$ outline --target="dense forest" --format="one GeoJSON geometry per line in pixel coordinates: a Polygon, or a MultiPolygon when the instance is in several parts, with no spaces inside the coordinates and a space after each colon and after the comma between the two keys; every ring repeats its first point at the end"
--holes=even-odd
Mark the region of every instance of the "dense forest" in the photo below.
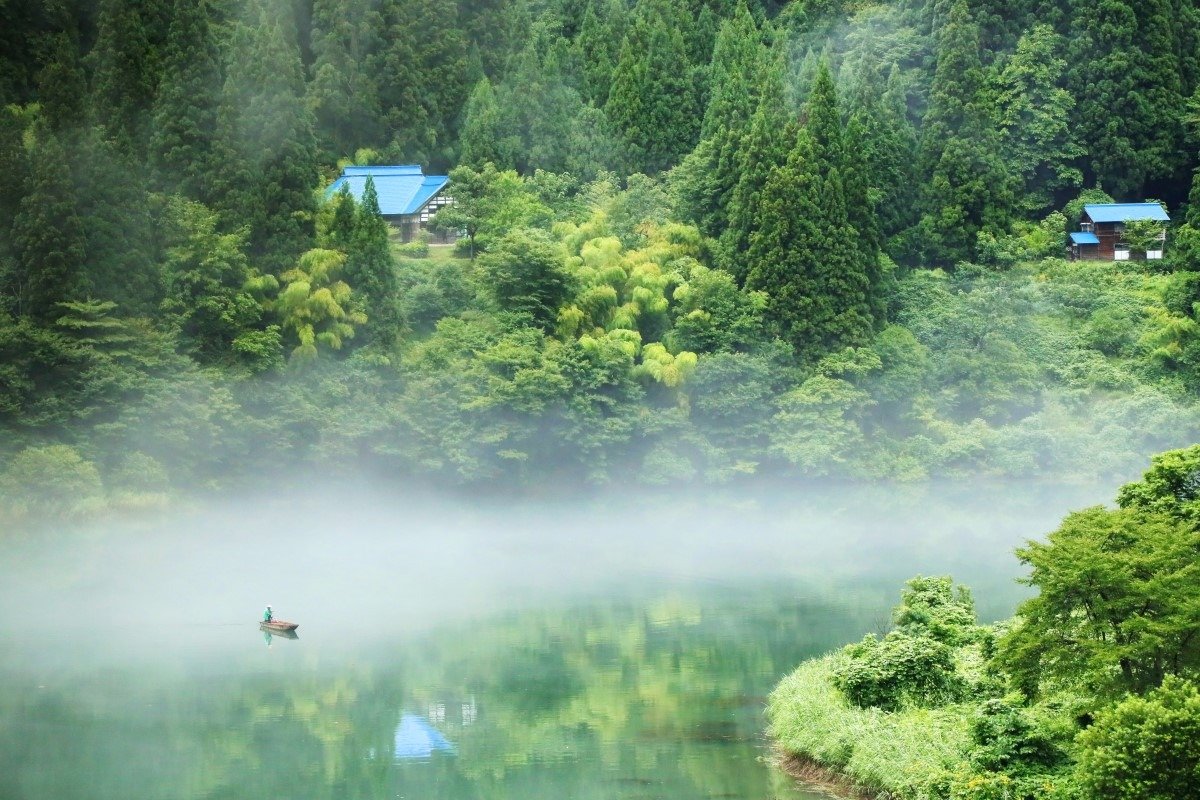
{"type": "Polygon", "coordinates": [[[510,487],[738,481],[743,475],[903,479],[971,475],[1109,478],[1200,435],[1200,179],[1200,7],[1192,0],[896,0],[892,3],[827,0],[478,0],[0,0],[0,486],[7,514],[68,515],[160,503],[174,493],[240,485],[290,470],[510,487]],[[434,225],[460,235],[455,246],[396,240],[370,188],[361,202],[325,191],[346,164],[410,164],[450,173],[453,199],[434,225]],[[1085,201],[1160,201],[1173,218],[1164,261],[1070,262],[1063,257],[1085,201]]]}

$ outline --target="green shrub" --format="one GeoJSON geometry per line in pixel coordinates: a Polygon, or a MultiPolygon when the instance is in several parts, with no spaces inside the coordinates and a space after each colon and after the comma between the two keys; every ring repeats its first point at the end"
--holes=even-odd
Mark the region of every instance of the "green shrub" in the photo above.
{"type": "Polygon", "coordinates": [[[1177,800],[1200,797],[1200,695],[1194,683],[1169,677],[1161,687],[1145,697],[1131,696],[1098,717],[1095,724],[1079,736],[1080,751],[1077,774],[1085,797],[1091,800],[1177,800]]]}
{"type": "Polygon", "coordinates": [[[102,484],[97,468],[91,461],[86,460],[72,447],[65,445],[52,445],[43,447],[28,447],[15,455],[0,478],[0,487],[10,499],[10,505],[17,515],[50,518],[61,518],[85,515],[103,506],[102,484]]]}
{"type": "Polygon", "coordinates": [[[421,237],[409,242],[394,246],[394,252],[403,257],[419,259],[427,258],[429,255],[429,244],[428,237],[421,237]]]}
{"type": "Polygon", "coordinates": [[[914,636],[901,631],[892,631],[881,641],[870,635],[842,650],[847,659],[833,672],[833,684],[853,703],[862,708],[875,707],[889,712],[905,707],[931,707],[954,701],[964,695],[965,683],[957,674],[952,647],[925,635],[914,636]]]}
{"type": "Polygon", "coordinates": [[[914,635],[923,635],[952,646],[962,645],[976,640],[979,634],[974,602],[969,589],[963,585],[955,586],[950,576],[929,577],[917,576],[907,581],[901,597],[901,604],[893,610],[893,620],[898,627],[914,635]]]}

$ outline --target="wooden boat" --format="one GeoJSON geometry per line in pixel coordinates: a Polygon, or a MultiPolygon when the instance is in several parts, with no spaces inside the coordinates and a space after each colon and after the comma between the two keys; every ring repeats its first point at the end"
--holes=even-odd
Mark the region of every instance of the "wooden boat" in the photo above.
{"type": "Polygon", "coordinates": [[[294,632],[299,624],[282,620],[273,620],[270,622],[260,622],[260,628],[273,633],[286,634],[294,632]]]}

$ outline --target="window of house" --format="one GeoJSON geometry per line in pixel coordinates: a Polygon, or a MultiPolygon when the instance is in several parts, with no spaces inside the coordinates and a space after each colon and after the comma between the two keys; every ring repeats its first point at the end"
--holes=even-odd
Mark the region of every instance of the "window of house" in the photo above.
{"type": "Polygon", "coordinates": [[[1082,232],[1094,232],[1094,226],[1092,222],[1083,222],[1079,225],[1082,232]]]}

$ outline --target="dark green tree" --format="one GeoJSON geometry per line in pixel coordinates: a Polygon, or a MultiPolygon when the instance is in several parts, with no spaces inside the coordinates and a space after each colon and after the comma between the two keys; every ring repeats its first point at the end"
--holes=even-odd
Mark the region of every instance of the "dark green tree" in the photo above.
{"type": "Polygon", "coordinates": [[[499,305],[504,310],[529,314],[535,325],[545,331],[553,330],[559,309],[571,295],[571,279],[563,261],[563,256],[558,246],[543,233],[527,229],[510,232],[479,258],[479,265],[499,305]]]}
{"type": "Polygon", "coordinates": [[[720,240],[720,261],[743,285],[746,281],[749,269],[748,256],[752,234],[759,228],[762,194],[772,170],[783,166],[794,143],[796,128],[785,109],[781,64],[777,61],[765,71],[760,100],[748,132],[743,139],[738,159],[738,178],[728,208],[728,225],[720,240]]]}
{"type": "Polygon", "coordinates": [[[81,110],[86,109],[88,102],[87,80],[79,54],[78,34],[73,28],[67,31],[60,31],[47,37],[48,56],[37,76],[37,91],[41,118],[54,131],[63,134],[78,127],[85,121],[81,119],[81,110]]]}
{"type": "Polygon", "coordinates": [[[328,227],[324,233],[325,239],[320,245],[326,248],[347,251],[350,247],[354,236],[356,215],[356,205],[347,185],[343,184],[341,188],[329,202],[334,204],[333,214],[328,227]]]}
{"type": "Polygon", "coordinates": [[[624,146],[631,172],[654,174],[670,167],[695,146],[698,132],[696,100],[686,43],[681,32],[682,24],[677,8],[665,0],[642,0],[633,12],[633,19],[624,39],[613,76],[611,91],[605,105],[605,113],[614,133],[624,146]]]}
{"type": "Polygon", "coordinates": [[[177,329],[185,351],[202,363],[227,365],[244,364],[253,368],[259,365],[238,347],[239,339],[261,327],[263,308],[245,287],[251,276],[251,269],[244,251],[244,234],[218,232],[218,217],[200,203],[174,198],[165,215],[168,242],[166,264],[169,283],[162,309],[166,318],[177,329]]]}
{"type": "Polygon", "coordinates": [[[83,268],[86,251],[85,229],[76,202],[75,187],[66,166],[69,162],[66,153],[54,133],[45,133],[31,153],[31,168],[24,197],[12,226],[13,239],[17,250],[17,263],[12,283],[17,297],[17,312],[47,324],[56,318],[60,310],[57,304],[61,301],[79,299],[87,288],[83,268]]]}
{"type": "Polygon", "coordinates": [[[979,28],[971,16],[966,0],[954,0],[937,37],[937,63],[922,132],[921,159],[924,173],[928,175],[919,234],[926,257],[934,264],[951,264],[972,258],[978,232],[985,229],[995,234],[1007,231],[1011,202],[1010,179],[999,158],[999,140],[980,97],[983,75],[979,52],[979,28]]]}
{"type": "Polygon", "coordinates": [[[163,279],[157,260],[155,223],[145,181],[140,178],[136,160],[103,135],[102,129],[93,128],[78,138],[72,155],[76,203],[83,226],[86,258],[80,267],[89,297],[117,302],[123,316],[148,315],[162,299],[163,279]]]}
{"type": "Polygon", "coordinates": [[[388,226],[380,213],[377,192],[372,178],[368,176],[363,196],[356,215],[354,232],[348,251],[344,272],[345,279],[364,307],[367,317],[365,328],[366,336],[359,341],[375,345],[387,352],[395,346],[401,327],[399,290],[394,259],[391,254],[388,242],[388,226]]]}
{"type": "Polygon", "coordinates": [[[224,166],[216,158],[214,138],[216,133],[221,89],[220,55],[209,22],[208,3],[204,1],[176,0],[165,53],[164,71],[153,110],[149,152],[151,164],[157,172],[160,186],[194,199],[209,202],[213,201],[212,176],[224,166]]]}
{"type": "Polygon", "coordinates": [[[313,3],[311,45],[314,58],[308,90],[309,103],[313,109],[318,140],[327,158],[350,154],[360,147],[383,145],[378,90],[369,66],[370,58],[379,48],[378,37],[382,21],[374,0],[317,0],[313,3]]]}
{"type": "Polygon", "coordinates": [[[1076,101],[1062,85],[1067,64],[1059,55],[1063,45],[1062,38],[1047,25],[1037,25],[1022,36],[1012,57],[1008,60],[998,78],[997,114],[1004,148],[1004,158],[1010,170],[1020,176],[1023,184],[1020,205],[1027,214],[1041,216],[1064,199],[1065,194],[1078,189],[1083,179],[1077,163],[1083,153],[1071,124],[1071,114],[1076,101]]]}
{"type": "Polygon", "coordinates": [[[305,103],[303,73],[297,44],[286,37],[283,25],[269,13],[273,5],[257,0],[247,8],[247,17],[234,25],[222,104],[219,137],[223,162],[219,207],[226,227],[249,227],[249,254],[273,273],[290,268],[314,243],[316,206],[313,191],[317,178],[317,161],[312,116],[305,103]]]}
{"type": "Polygon", "coordinates": [[[92,78],[91,99],[94,116],[125,150],[140,154],[147,131],[146,123],[153,100],[158,76],[154,71],[156,66],[139,4],[136,0],[101,0],[96,44],[88,57],[92,78]]]}
{"type": "Polygon", "coordinates": [[[865,343],[872,328],[867,275],[856,268],[843,188],[838,168],[819,163],[811,133],[802,129],[785,165],[772,171],[762,192],[757,229],[750,235],[746,288],[767,291],[769,299],[766,316],[802,359],[813,362],[832,350],[865,343]]]}
{"type": "Polygon", "coordinates": [[[722,24],[714,45],[711,68],[712,93],[700,131],[701,142],[680,167],[677,190],[688,214],[705,234],[715,238],[721,236],[728,224],[728,210],[740,176],[742,145],[758,105],[766,52],[757,27],[743,2],[733,16],[722,24]]]}
{"type": "Polygon", "coordinates": [[[477,84],[466,104],[460,142],[460,163],[478,169],[489,162],[504,168],[512,168],[515,164],[510,152],[513,142],[505,142],[504,123],[494,90],[489,80],[484,76],[477,84]]]}
{"type": "Polygon", "coordinates": [[[607,101],[623,38],[626,12],[624,4],[616,0],[589,0],[576,42],[582,62],[583,83],[582,88],[585,99],[598,108],[603,107],[607,101]]]}
{"type": "Polygon", "coordinates": [[[1078,128],[1094,182],[1119,197],[1142,197],[1149,181],[1165,179],[1180,167],[1184,89],[1179,71],[1181,62],[1176,46],[1175,28],[1182,5],[1166,0],[1103,0],[1093,3],[1072,0],[1068,87],[1078,100],[1073,125],[1078,128]]]}
{"type": "Polygon", "coordinates": [[[369,70],[378,86],[379,102],[386,130],[391,133],[390,150],[398,160],[422,162],[438,167],[452,165],[459,117],[474,82],[468,70],[468,44],[459,25],[458,4],[450,0],[387,0],[379,7],[383,20],[381,38],[384,43],[370,62],[369,70]]]}

